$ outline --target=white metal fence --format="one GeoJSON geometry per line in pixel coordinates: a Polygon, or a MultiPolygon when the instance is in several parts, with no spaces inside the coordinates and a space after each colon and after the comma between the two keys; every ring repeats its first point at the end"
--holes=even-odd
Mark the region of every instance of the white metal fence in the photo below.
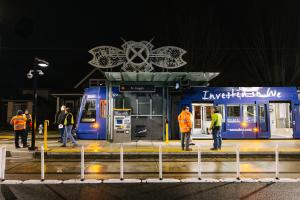
{"type": "MultiPolygon", "coordinates": [[[[203,165],[202,165],[200,145],[197,149],[197,176],[193,179],[185,179],[181,180],[177,179],[163,179],[163,150],[162,145],[159,145],[158,156],[158,179],[148,179],[144,180],[134,179],[124,179],[124,148],[122,143],[120,146],[120,179],[111,179],[102,181],[100,180],[95,180],[93,181],[85,179],[85,150],[83,146],[81,148],[80,173],[80,180],[73,179],[73,181],[67,180],[69,181],[52,180],[50,181],[45,179],[45,157],[44,146],[41,146],[41,179],[39,180],[18,181],[12,182],[15,183],[49,183],[53,184],[58,183],[85,183],[83,182],[96,183],[104,182],[108,183],[129,182],[190,182],[224,182],[222,181],[229,182],[248,182],[249,179],[242,179],[240,172],[240,149],[238,144],[236,147],[236,177],[227,180],[225,179],[203,179],[202,176],[203,165]]],[[[299,180],[293,179],[279,179],[279,154],[278,145],[276,145],[274,153],[275,153],[275,161],[274,178],[266,179],[250,180],[252,182],[277,182],[281,181],[294,182],[299,180]]],[[[6,147],[2,146],[0,149],[0,174],[1,184],[6,182],[11,183],[9,180],[5,180],[6,153],[6,147]]]]}

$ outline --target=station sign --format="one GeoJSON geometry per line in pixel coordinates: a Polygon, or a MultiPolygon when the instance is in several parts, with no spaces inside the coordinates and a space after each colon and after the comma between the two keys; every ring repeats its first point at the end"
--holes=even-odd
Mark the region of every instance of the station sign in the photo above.
{"type": "Polygon", "coordinates": [[[122,92],[155,92],[155,86],[153,85],[120,85],[119,87],[119,91],[122,92]]]}

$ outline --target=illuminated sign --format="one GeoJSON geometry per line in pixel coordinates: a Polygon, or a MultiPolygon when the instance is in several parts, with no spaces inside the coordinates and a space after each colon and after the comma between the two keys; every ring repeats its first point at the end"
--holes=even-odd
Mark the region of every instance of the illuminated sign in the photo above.
{"type": "Polygon", "coordinates": [[[231,89],[231,91],[215,93],[213,93],[208,90],[204,90],[202,99],[205,100],[212,100],[223,99],[240,98],[238,99],[247,98],[258,98],[256,97],[262,98],[266,98],[270,97],[281,98],[282,96],[281,92],[279,92],[275,89],[267,88],[267,90],[263,92],[258,90],[243,90],[237,89],[239,90],[231,89]]]}
{"type": "Polygon", "coordinates": [[[120,85],[119,87],[119,91],[122,92],[155,92],[155,86],[153,85],[120,85]]]}

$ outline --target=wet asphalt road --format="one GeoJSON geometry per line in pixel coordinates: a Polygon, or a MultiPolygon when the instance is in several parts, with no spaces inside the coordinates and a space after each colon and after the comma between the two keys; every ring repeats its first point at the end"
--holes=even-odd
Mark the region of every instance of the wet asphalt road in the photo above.
{"type": "Polygon", "coordinates": [[[147,200],[173,199],[175,200],[183,199],[226,200],[234,200],[238,199],[243,200],[270,200],[299,200],[300,196],[300,183],[179,183],[173,184],[169,183],[151,184],[141,183],[143,184],[87,184],[83,185],[79,184],[75,185],[0,185],[1,191],[2,199],[42,200],[73,200],[80,199],[87,200],[100,199],[102,200],[111,199],[134,200],[132,199],[147,200]]]}

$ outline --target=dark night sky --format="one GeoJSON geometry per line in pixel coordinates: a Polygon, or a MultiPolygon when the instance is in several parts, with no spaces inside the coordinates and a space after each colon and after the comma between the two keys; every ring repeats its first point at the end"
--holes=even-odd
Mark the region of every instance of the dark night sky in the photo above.
{"type": "Polygon", "coordinates": [[[226,86],[299,85],[300,65],[299,49],[300,45],[300,3],[296,1],[183,1],[61,1],[0,0],[0,60],[1,72],[0,87],[2,91],[13,91],[19,88],[31,86],[31,81],[26,79],[26,74],[35,56],[39,57],[51,62],[51,67],[40,81],[40,86],[56,90],[61,87],[70,88],[94,68],[87,63],[91,59],[91,55],[86,51],[98,45],[110,45],[118,47],[123,43],[120,37],[130,40],[140,41],[155,38],[152,43],[157,47],[168,45],[178,46],[187,50],[187,54],[184,58],[188,63],[183,70],[196,71],[220,71],[221,75],[213,81],[211,85],[226,86]]]}

